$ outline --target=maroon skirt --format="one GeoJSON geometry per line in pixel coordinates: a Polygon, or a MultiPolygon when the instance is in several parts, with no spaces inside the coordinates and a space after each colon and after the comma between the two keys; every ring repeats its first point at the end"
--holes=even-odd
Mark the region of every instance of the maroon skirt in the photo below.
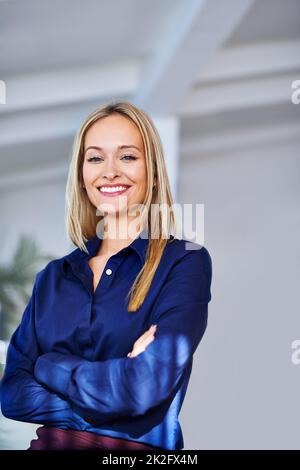
{"type": "Polygon", "coordinates": [[[156,448],[139,442],[99,435],[89,432],[70,429],[63,429],[55,427],[43,426],[36,430],[38,438],[31,441],[30,446],[27,450],[100,450],[155,450],[156,448]]]}

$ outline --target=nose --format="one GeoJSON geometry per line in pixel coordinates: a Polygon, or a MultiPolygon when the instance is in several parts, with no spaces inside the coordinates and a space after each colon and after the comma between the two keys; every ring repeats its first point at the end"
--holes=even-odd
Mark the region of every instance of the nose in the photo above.
{"type": "Polygon", "coordinates": [[[109,179],[113,179],[117,176],[120,176],[120,171],[114,159],[107,159],[103,165],[103,167],[101,164],[102,173],[102,177],[109,179]]]}

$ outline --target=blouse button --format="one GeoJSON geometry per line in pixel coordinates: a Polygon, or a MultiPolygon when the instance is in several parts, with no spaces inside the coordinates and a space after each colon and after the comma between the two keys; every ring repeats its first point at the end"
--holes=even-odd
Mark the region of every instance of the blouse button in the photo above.
{"type": "Polygon", "coordinates": [[[112,274],[112,270],[111,269],[107,269],[106,272],[107,275],[111,275],[112,274]]]}

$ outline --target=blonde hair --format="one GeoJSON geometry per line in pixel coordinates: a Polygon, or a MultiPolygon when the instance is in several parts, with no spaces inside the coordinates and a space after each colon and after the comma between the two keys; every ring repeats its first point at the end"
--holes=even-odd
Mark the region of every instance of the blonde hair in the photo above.
{"type": "Polygon", "coordinates": [[[96,227],[99,222],[99,217],[96,213],[95,207],[90,201],[83,187],[84,138],[87,131],[97,120],[117,113],[130,119],[139,129],[144,145],[147,174],[147,191],[143,204],[146,209],[142,213],[142,220],[148,224],[150,234],[145,263],[135,279],[128,294],[130,298],[127,312],[135,312],[142,304],[149,290],[153,278],[162,256],[166,244],[175,240],[176,226],[175,215],[173,211],[173,200],[166,168],[161,140],[157,130],[151,118],[142,110],[127,101],[122,101],[101,106],[89,114],[76,134],[74,141],[66,188],[66,224],[67,232],[74,245],[88,253],[85,242],[96,234],[96,227]],[[174,229],[174,240],[169,239],[171,224],[174,229]],[[153,207],[164,209],[153,210],[153,207]],[[157,181],[154,187],[154,177],[157,181]],[[155,232],[155,238],[151,237],[155,232]]]}

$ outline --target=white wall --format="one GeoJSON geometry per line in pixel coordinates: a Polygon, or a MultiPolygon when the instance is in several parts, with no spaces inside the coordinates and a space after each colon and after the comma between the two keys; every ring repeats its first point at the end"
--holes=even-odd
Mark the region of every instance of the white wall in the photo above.
{"type": "Polygon", "coordinates": [[[195,449],[299,448],[299,378],[300,368],[291,363],[291,341],[300,338],[299,311],[300,249],[300,160],[299,155],[300,141],[295,140],[246,149],[229,153],[202,155],[187,159],[182,158],[181,163],[179,198],[181,202],[205,203],[205,245],[211,254],[213,265],[212,299],[209,305],[209,325],[196,353],[191,380],[181,415],[186,448],[195,449]]]}

